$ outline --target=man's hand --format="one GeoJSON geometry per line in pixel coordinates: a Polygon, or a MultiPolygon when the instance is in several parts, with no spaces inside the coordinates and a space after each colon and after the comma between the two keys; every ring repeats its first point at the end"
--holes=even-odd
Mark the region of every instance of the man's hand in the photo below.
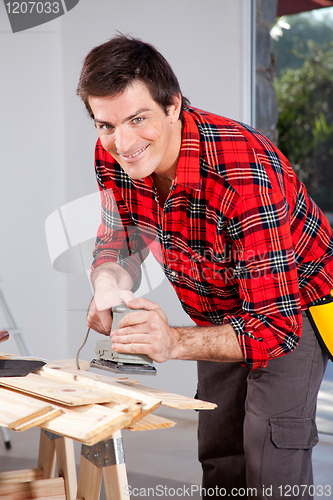
{"type": "Polygon", "coordinates": [[[121,304],[124,304],[131,300],[134,300],[135,298],[134,294],[129,290],[124,289],[109,285],[108,287],[95,287],[94,300],[96,309],[101,312],[108,309],[109,310],[114,306],[121,304]]]}
{"type": "Polygon", "coordinates": [[[94,330],[105,335],[110,335],[112,322],[111,307],[124,303],[134,311],[128,314],[119,322],[119,329],[112,332],[113,349],[120,353],[136,353],[145,354],[157,362],[163,362],[170,359],[222,361],[244,361],[244,356],[236,334],[231,325],[215,325],[200,327],[169,327],[165,314],[156,303],[143,298],[136,299],[132,292],[133,282],[128,272],[115,263],[106,263],[97,267],[92,274],[92,281],[95,293],[88,312],[87,325],[94,330]],[[135,311],[137,309],[145,309],[142,311],[135,311]]]}
{"type": "Polygon", "coordinates": [[[94,295],[89,308],[87,318],[87,326],[99,333],[106,335],[110,335],[112,322],[111,311],[111,307],[124,303],[124,304],[131,300],[136,299],[131,290],[133,283],[132,279],[127,272],[115,263],[105,263],[94,270],[92,277],[92,282],[94,289],[94,295]]]}
{"type": "Polygon", "coordinates": [[[170,359],[195,360],[202,360],[222,362],[244,362],[244,356],[235,331],[230,325],[215,325],[199,327],[181,327],[173,328],[168,325],[165,313],[160,309],[159,305],[143,298],[132,301],[126,302],[127,306],[134,310],[124,317],[119,323],[119,329],[112,332],[113,349],[120,353],[137,353],[146,354],[156,362],[163,362],[170,359]],[[135,309],[145,309],[140,311],[135,311],[135,309]]]}
{"type": "Polygon", "coordinates": [[[93,298],[90,304],[87,316],[87,321],[86,319],[87,326],[99,333],[106,335],[110,335],[111,328],[112,322],[111,311],[110,309],[99,311],[96,306],[95,299],[93,298]]]}
{"type": "Polygon", "coordinates": [[[125,303],[130,308],[134,311],[129,313],[119,322],[119,329],[112,332],[111,334],[114,350],[121,353],[137,353],[146,354],[152,359],[157,362],[163,362],[174,357],[174,350],[176,346],[176,330],[168,325],[165,313],[160,309],[159,305],[143,298],[139,298],[125,303]],[[135,311],[135,309],[146,309],[142,311],[135,311]]]}
{"type": "Polygon", "coordinates": [[[127,290],[123,290],[116,288],[108,290],[107,294],[102,294],[100,298],[98,293],[96,301],[96,293],[91,302],[88,311],[86,323],[88,327],[99,333],[106,335],[110,335],[111,327],[112,323],[111,308],[122,303],[126,304],[128,300],[131,300],[135,298],[133,293],[127,290]]]}

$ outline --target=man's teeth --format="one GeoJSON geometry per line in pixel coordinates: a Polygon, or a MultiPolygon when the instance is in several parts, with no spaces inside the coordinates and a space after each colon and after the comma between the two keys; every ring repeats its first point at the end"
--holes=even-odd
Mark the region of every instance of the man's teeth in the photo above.
{"type": "Polygon", "coordinates": [[[145,150],[148,146],[148,145],[144,147],[135,153],[131,155],[119,155],[122,156],[125,158],[131,158],[135,157],[145,150]]]}

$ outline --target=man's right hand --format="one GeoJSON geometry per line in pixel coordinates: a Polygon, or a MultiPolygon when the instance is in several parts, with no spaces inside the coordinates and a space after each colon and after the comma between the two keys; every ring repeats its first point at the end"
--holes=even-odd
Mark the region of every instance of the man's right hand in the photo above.
{"type": "Polygon", "coordinates": [[[106,335],[110,335],[112,322],[111,307],[124,303],[125,304],[129,301],[135,299],[134,295],[131,291],[133,284],[132,280],[128,273],[115,263],[105,263],[95,269],[92,275],[92,281],[94,288],[94,295],[89,308],[87,318],[87,326],[99,333],[106,335]]]}
{"type": "Polygon", "coordinates": [[[87,316],[86,322],[88,327],[99,333],[106,335],[110,335],[111,328],[112,322],[111,309],[100,311],[98,311],[96,305],[94,297],[90,304],[87,316]]]}
{"type": "Polygon", "coordinates": [[[107,290],[109,291],[101,296],[97,293],[97,297],[94,296],[90,304],[86,322],[88,327],[99,333],[106,335],[110,335],[112,323],[111,308],[112,307],[129,301],[135,299],[134,295],[130,290],[114,289],[107,290]]]}

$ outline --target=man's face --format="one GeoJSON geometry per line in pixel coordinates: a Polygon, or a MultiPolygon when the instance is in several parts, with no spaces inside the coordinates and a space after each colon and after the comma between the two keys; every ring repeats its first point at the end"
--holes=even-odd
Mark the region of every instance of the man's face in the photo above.
{"type": "Polygon", "coordinates": [[[114,97],[89,97],[89,103],[94,115],[94,119],[102,145],[113,157],[130,177],[134,179],[140,179],[155,173],[174,177],[181,143],[181,123],[179,116],[181,103],[180,98],[175,98],[174,105],[170,106],[166,115],[163,109],[153,100],[149,91],[144,83],[137,81],[131,85],[122,93],[114,97]]]}

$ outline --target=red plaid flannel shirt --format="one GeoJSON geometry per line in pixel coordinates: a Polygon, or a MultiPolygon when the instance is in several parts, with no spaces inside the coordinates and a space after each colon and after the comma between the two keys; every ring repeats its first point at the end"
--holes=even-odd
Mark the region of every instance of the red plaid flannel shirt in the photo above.
{"type": "Polygon", "coordinates": [[[259,132],[243,124],[189,107],[184,114],[183,139],[175,178],[163,209],[160,207],[151,176],[138,180],[131,179],[97,141],[95,158],[96,172],[102,199],[102,220],[97,237],[93,268],[107,261],[119,261],[137,282],[140,278],[140,263],[150,249],[162,266],[166,276],[173,286],[184,309],[198,325],[231,324],[236,332],[245,357],[245,366],[250,369],[266,366],[268,360],[282,355],[292,350],[297,344],[301,334],[301,312],[315,300],[328,294],[333,287],[333,244],[332,231],[326,218],[307,194],[304,186],[298,179],[284,156],[259,132]]]}

